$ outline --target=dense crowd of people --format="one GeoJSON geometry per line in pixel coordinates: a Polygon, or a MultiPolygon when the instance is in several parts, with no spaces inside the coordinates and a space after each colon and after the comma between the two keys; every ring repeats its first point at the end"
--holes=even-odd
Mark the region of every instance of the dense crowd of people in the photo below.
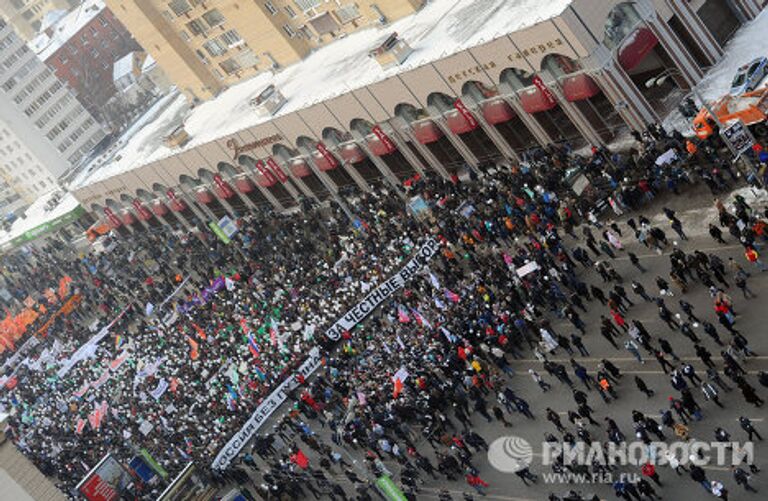
{"type": "MultiPolygon", "coordinates": [[[[144,448],[173,476],[192,461],[218,486],[234,481],[265,499],[297,499],[308,494],[368,500],[377,495],[369,479],[389,474],[411,499],[426,477],[460,479],[482,496],[487,485],[472,459],[489,445],[473,425],[479,419],[511,426],[513,419],[549,418],[560,436],[547,432],[548,442],[592,441],[595,397],[608,404],[627,388],[619,369],[606,359],[592,372],[578,361],[603,341],[641,361],[657,360],[677,392],[658,421],[635,410],[635,436],[661,435],[665,425],[679,437],[702,412],[694,393],[720,406],[719,393],[737,388],[748,404],[763,405],[761,395],[741,365],[752,353],[748,333],[737,330],[731,284],[749,296],[749,267],[765,269],[756,250],[766,237],[764,215],[738,196],[732,206],[717,200],[718,219],[709,228],[713,239],[722,243],[726,232],[744,246],[744,260],[723,262],[715,253],[685,252],[673,245],[670,230],[683,240],[688,238],[675,210],[663,208],[665,224],[638,215],[662,192],[681,194],[700,181],[722,199],[739,181],[731,166],[706,145],[691,153],[682,137],[652,126],[627,155],[596,149],[586,158],[559,147],[529,152],[521,165],[473,170],[466,179],[415,178],[407,184],[408,197],[421,196],[429,210],[414,216],[390,188],[356,196],[349,204],[360,224],[352,226],[336,203],[292,215],[248,214],[238,219],[239,233],[229,246],[204,233],[198,237],[138,232],[105,253],[76,256],[68,249],[53,245],[8,256],[4,261],[6,286],[19,298],[35,293],[30,277],[72,276],[72,288],[84,299],[74,314],[58,317],[24,361],[4,370],[19,382],[0,394],[0,404],[11,414],[9,434],[22,452],[67,492],[108,452],[125,463],[144,448]],[[314,345],[322,349],[323,365],[290,394],[290,403],[227,470],[208,470],[213,458],[276,385],[293,372],[314,345]],[[394,274],[429,237],[440,242],[440,253],[370,318],[333,342],[324,331],[376,286],[394,274]],[[664,332],[652,333],[630,313],[635,301],[652,302],[669,330],[686,336],[707,370],[703,375],[677,357],[664,332]],[[530,403],[517,393],[532,380],[545,394],[557,383],[572,387],[576,411],[568,412],[569,427],[546,404],[530,403]],[[632,238],[652,251],[669,253],[670,273],[649,280],[639,257],[624,248],[632,238]],[[684,299],[685,292],[700,284],[711,291],[716,325],[684,299]],[[629,287],[610,263],[620,252],[628,256],[639,272],[629,287]],[[67,363],[97,331],[117,317],[107,336],[71,367],[67,363]],[[514,378],[510,358],[537,357],[540,366],[514,378]],[[601,314],[600,340],[586,337],[584,314],[601,314]],[[577,196],[571,185],[575,170],[589,180],[589,189],[577,196]],[[672,148],[682,160],[663,164],[655,160],[672,148]],[[365,456],[364,467],[353,465],[346,454],[349,449],[365,456]],[[563,319],[573,325],[572,335],[552,326],[563,319]],[[570,367],[549,359],[564,352],[570,359],[570,367]],[[599,282],[589,284],[588,270],[596,271],[599,282]],[[627,216],[622,226],[607,220],[627,216]],[[699,323],[708,338],[697,335],[699,323]]],[[[659,479],[647,467],[640,481],[613,484],[618,498],[633,499],[654,495],[659,479]]],[[[606,439],[622,440],[626,433],[606,416],[606,439]]],[[[638,375],[636,389],[652,398],[654,391],[638,375]]],[[[525,468],[517,474],[524,483],[537,481],[534,473],[525,468]]],[[[734,481],[749,488],[748,475],[740,467],[734,481]]],[[[145,486],[139,495],[158,495],[161,485],[145,486]]],[[[707,488],[711,492],[728,492],[714,480],[707,488]]],[[[748,420],[741,425],[751,435],[756,432],[748,420]]]]}

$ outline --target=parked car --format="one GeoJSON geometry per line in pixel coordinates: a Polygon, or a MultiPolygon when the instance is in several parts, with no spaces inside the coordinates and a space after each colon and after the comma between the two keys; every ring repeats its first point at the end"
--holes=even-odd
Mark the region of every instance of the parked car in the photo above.
{"type": "Polygon", "coordinates": [[[732,82],[730,95],[737,96],[756,89],[768,72],[768,58],[764,57],[760,57],[739,68],[736,73],[732,82]]]}

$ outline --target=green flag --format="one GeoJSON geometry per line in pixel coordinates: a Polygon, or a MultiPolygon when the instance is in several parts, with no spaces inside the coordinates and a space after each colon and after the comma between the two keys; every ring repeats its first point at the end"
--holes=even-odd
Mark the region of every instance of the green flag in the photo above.
{"type": "Polygon", "coordinates": [[[407,501],[407,499],[404,495],[400,488],[392,481],[390,477],[385,475],[377,478],[376,484],[382,493],[386,496],[389,501],[407,501]]]}
{"type": "Polygon", "coordinates": [[[151,455],[146,449],[142,448],[139,453],[140,455],[145,461],[150,468],[155,471],[158,475],[164,479],[168,478],[168,473],[151,455]]]}

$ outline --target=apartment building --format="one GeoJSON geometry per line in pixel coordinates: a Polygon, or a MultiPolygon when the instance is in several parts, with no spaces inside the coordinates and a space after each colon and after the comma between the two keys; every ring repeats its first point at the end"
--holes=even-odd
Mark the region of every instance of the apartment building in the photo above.
{"type": "Polygon", "coordinates": [[[52,70],[36,57],[34,53],[5,21],[0,20],[0,174],[20,196],[30,202],[57,186],[57,179],[71,167],[76,165],[106,136],[101,127],[78,101],[68,87],[56,77],[52,70]]]}
{"type": "Polygon", "coordinates": [[[383,24],[413,13],[421,7],[425,0],[382,0],[377,3],[361,3],[345,0],[105,0],[115,15],[160,65],[172,81],[190,97],[203,100],[213,97],[225,88],[250,77],[259,72],[288,65],[301,59],[313,49],[366,26],[383,24]]]}
{"type": "Polygon", "coordinates": [[[104,105],[118,92],[112,82],[113,65],[118,60],[140,48],[127,30],[104,4],[102,0],[84,0],[80,5],[48,27],[30,42],[30,46],[41,60],[53,69],[58,78],[67,83],[87,110],[102,123],[109,122],[104,105]]]}
{"type": "Polygon", "coordinates": [[[31,40],[45,24],[45,17],[52,15],[56,15],[58,11],[65,12],[80,3],[80,0],[0,0],[0,17],[4,17],[8,23],[12,25],[20,36],[26,40],[31,40]]]}

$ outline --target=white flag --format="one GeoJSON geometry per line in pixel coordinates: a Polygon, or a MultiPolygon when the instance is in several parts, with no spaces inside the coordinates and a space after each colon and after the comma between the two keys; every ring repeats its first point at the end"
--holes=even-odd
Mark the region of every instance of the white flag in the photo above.
{"type": "Polygon", "coordinates": [[[430,281],[433,287],[438,290],[442,290],[438,279],[430,270],[429,275],[430,281]]]}

